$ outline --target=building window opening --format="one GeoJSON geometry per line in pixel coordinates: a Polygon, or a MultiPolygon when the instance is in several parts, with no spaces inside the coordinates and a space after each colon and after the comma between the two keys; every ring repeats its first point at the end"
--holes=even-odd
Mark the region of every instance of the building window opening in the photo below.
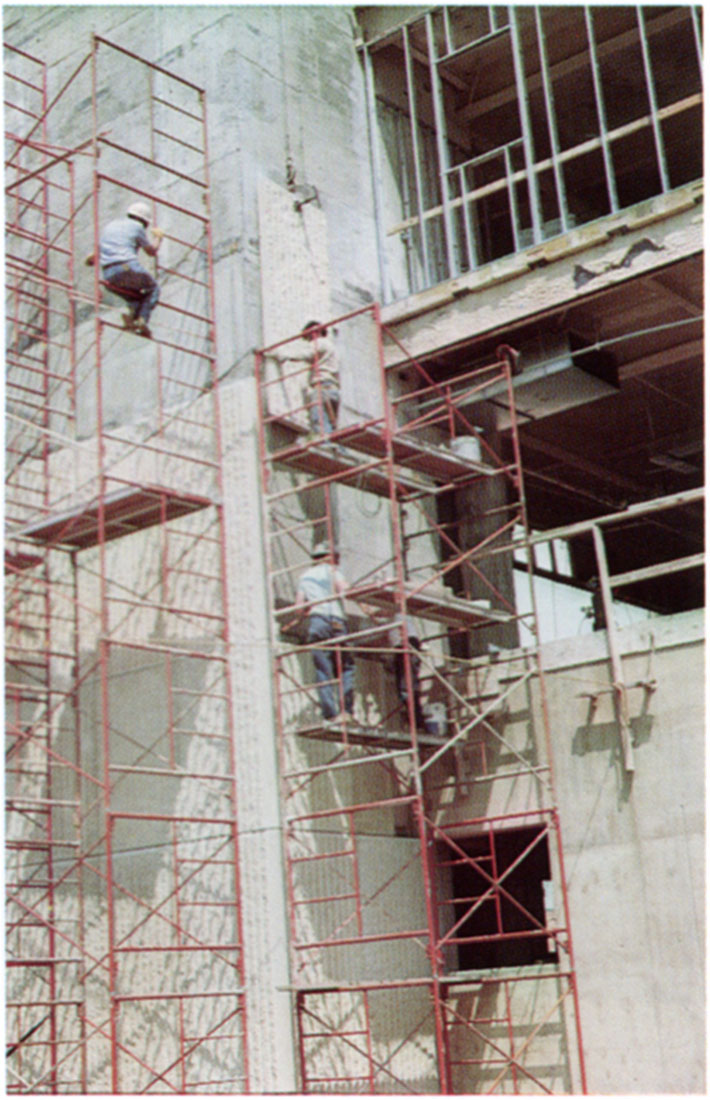
{"type": "Polygon", "coordinates": [[[480,970],[556,961],[558,956],[549,926],[551,907],[554,903],[547,827],[492,830],[484,835],[440,841],[437,850],[441,887],[446,893],[439,906],[449,925],[443,936],[448,967],[458,971],[480,970]]]}
{"type": "Polygon", "coordinates": [[[368,101],[381,222],[384,294],[387,300],[403,297],[684,185],[703,176],[701,38],[700,15],[693,7],[636,8],[610,5],[606,7],[433,8],[421,17],[368,37],[368,9],[361,9],[366,43],[368,101]]]}

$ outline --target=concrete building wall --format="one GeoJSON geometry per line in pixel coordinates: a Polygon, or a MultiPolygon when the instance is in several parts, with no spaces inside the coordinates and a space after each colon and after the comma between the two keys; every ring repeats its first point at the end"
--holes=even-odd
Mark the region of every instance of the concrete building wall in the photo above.
{"type": "MultiPolygon", "coordinates": [[[[178,5],[167,11],[148,6],[5,8],[5,23],[11,43],[47,61],[51,100],[90,50],[93,32],[205,88],[207,105],[220,372],[232,368],[246,377],[253,371],[252,348],[264,344],[261,300],[262,263],[259,221],[259,194],[269,183],[285,189],[289,159],[295,179],[294,201],[313,195],[325,218],[330,277],[324,300],[323,271],[303,266],[300,249],[285,250],[280,273],[285,287],[296,288],[297,328],[305,305],[316,314],[327,304],[332,317],[376,298],[377,272],[364,94],[360,64],[354,49],[354,26],[350,10],[339,6],[255,6],[219,7],[178,5]]],[[[147,122],[141,89],[122,80],[120,61],[98,92],[102,118],[111,119],[111,134],[130,143],[132,130],[139,135],[147,122]]],[[[91,134],[90,85],[85,71],[50,116],[51,139],[69,144],[83,140],[91,134]]],[[[87,217],[77,243],[78,252],[91,245],[91,225],[87,217]]],[[[307,230],[312,213],[306,205],[295,219],[307,230]]],[[[295,331],[291,315],[283,319],[282,337],[295,331]]],[[[89,271],[78,275],[91,293],[89,271]]]]}
{"type": "MultiPolygon", "coordinates": [[[[252,348],[295,331],[308,314],[347,312],[378,293],[363,89],[349,9],[338,7],[196,7],[5,8],[5,20],[12,42],[49,60],[51,88],[58,89],[89,49],[94,31],[206,87],[209,114],[220,374],[228,376],[224,387],[225,497],[244,903],[244,923],[252,1087],[257,1091],[292,1091],[296,1082],[271,681],[271,636],[266,609],[262,517],[256,446],[256,400],[252,348]],[[300,238],[292,250],[272,235],[269,256],[278,256],[278,280],[267,278],[264,221],[277,212],[300,238]],[[291,157],[300,191],[286,188],[286,158],[291,157]],[[291,195],[308,198],[315,187],[319,198],[296,213],[291,195]]],[[[630,784],[621,771],[611,694],[602,694],[593,713],[587,694],[610,682],[603,634],[545,647],[553,752],[562,820],[590,1090],[604,1093],[703,1090],[703,788],[702,618],[696,615],[654,624],[654,648],[646,628],[630,628],[621,637],[627,682],[656,680],[656,690],[630,689],[637,769],[630,784]]],[[[531,298],[527,260],[500,261],[509,284],[504,295],[490,270],[429,297],[430,317],[414,318],[427,302],[407,303],[390,311],[407,345],[417,350],[497,323],[559,300],[561,281],[571,296],[573,258],[561,257],[536,283],[540,297],[531,298]],[[454,291],[479,289],[454,310],[454,291]]],[[[417,855],[405,820],[372,811],[357,821],[361,863],[368,871],[362,890],[380,900],[368,913],[368,932],[423,924],[421,880],[414,870],[388,884],[397,868],[417,855]]],[[[427,1010],[426,996],[416,991],[397,1001],[389,991],[371,999],[378,1058],[425,1091],[436,1087],[430,1024],[409,1049],[403,1041],[427,1010]]],[[[421,945],[405,943],[306,963],[318,978],[415,977],[427,971],[421,945]]],[[[161,670],[113,666],[117,724],[122,730],[149,714],[149,730],[162,727],[161,670]]],[[[107,381],[112,419],[150,421],[152,392],[147,363],[151,349],[141,348],[139,360],[118,359],[107,381]]],[[[377,546],[361,547],[362,495],[344,488],[339,504],[345,572],[354,576],[388,553],[384,523],[365,518],[377,546]]],[[[540,732],[538,691],[534,684],[493,720],[517,752],[533,751],[540,732]]],[[[317,810],[341,797],[376,796],[388,786],[375,767],[353,777],[324,778],[302,797],[302,810],[317,810]]],[[[149,534],[110,549],[111,564],[128,585],[155,581],[160,555],[149,534]]],[[[57,495],[90,498],[95,457],[90,442],[55,455],[57,495]]],[[[344,381],[344,399],[361,413],[370,408],[372,361],[354,339],[344,381]]],[[[699,230],[691,196],[663,235],[666,260],[696,249],[699,230]]],[[[457,802],[440,807],[441,822],[504,809],[494,783],[487,795],[463,785],[457,802]]],[[[129,133],[141,113],[119,75],[102,90],[103,102],[129,133]]],[[[358,668],[358,705],[378,715],[387,691],[381,672],[358,668]]],[[[364,1006],[355,993],[336,1000],[324,994],[319,1009],[335,1022],[362,1023],[364,1006]]],[[[147,480],[182,479],[175,466],[156,457],[139,470],[126,459],[118,471],[147,480]]],[[[98,891],[88,898],[87,944],[102,953],[105,911],[98,891]]],[[[130,1025],[146,1051],[166,1042],[170,1023],[151,1018],[130,1025]]],[[[152,877],[160,895],[161,856],[148,850],[130,866],[126,883],[152,877]]],[[[92,561],[87,560],[84,582],[88,605],[82,623],[84,654],[94,655],[98,627],[91,615],[92,561]]],[[[107,1087],[108,1057],[105,1039],[93,1039],[89,1069],[93,1086],[107,1087]]],[[[75,140],[87,104],[74,103],[60,119],[55,140],[75,140]]],[[[325,758],[322,746],[291,741],[293,768],[325,758]]],[[[529,778],[515,791],[516,807],[537,805],[540,791],[529,778]]],[[[130,630],[158,636],[163,625],[137,613],[130,630]]],[[[323,878],[298,882],[301,900],[334,884],[323,878]]],[[[601,244],[590,229],[578,242],[594,264],[601,244]]],[[[302,909],[305,924],[328,933],[316,904],[302,909]]],[[[96,978],[89,993],[98,1016],[104,1008],[105,986],[96,978]]],[[[136,806],[153,793],[148,781],[125,796],[136,806]]],[[[178,786],[161,794],[168,806],[181,804],[178,786]]],[[[97,706],[89,684],[83,702],[89,716],[97,706]]],[[[309,661],[296,658],[293,673],[305,678],[309,661]]],[[[650,231],[639,225],[618,251],[650,231]]],[[[142,846],[144,834],[127,837],[126,850],[142,846]]],[[[228,897],[230,882],[215,883],[216,895],[228,897]]],[[[95,415],[88,395],[86,422],[95,415]]]]}
{"type": "MultiPolygon", "coordinates": [[[[364,100],[359,64],[353,46],[353,20],[346,7],[93,7],[5,9],[5,28],[13,44],[47,61],[50,101],[90,51],[94,33],[206,89],[219,373],[235,381],[224,403],[225,498],[243,885],[243,912],[252,1086],[256,1091],[291,1091],[295,1081],[283,878],[274,871],[282,861],[270,683],[269,629],[266,618],[252,350],[267,340],[288,336],[309,318],[349,311],[374,297],[376,271],[364,100]],[[270,216],[282,209],[281,217],[259,225],[260,202],[270,216]],[[292,172],[294,192],[286,191],[287,173],[292,172]],[[299,212],[293,205],[298,198],[310,200],[299,212]]],[[[103,364],[104,426],[137,422],[137,435],[150,430],[155,399],[154,348],[115,342],[103,364]]],[[[158,756],[165,705],[161,669],[110,667],[110,691],[117,760],[127,732],[138,723],[158,756]]],[[[147,90],[126,64],[99,48],[99,125],[107,124],[116,143],[142,148],[148,124],[147,90]]],[[[160,899],[161,838],[138,826],[118,839],[118,873],[160,899]]],[[[54,500],[74,506],[96,492],[96,452],[90,442],[55,452],[54,500]]],[[[154,585],[162,551],[150,531],[108,548],[108,570],[129,587],[154,585]]],[[[88,66],[75,80],[49,119],[49,139],[74,145],[91,135],[91,87],[88,66]]],[[[131,455],[108,457],[114,474],[199,490],[179,463],[153,456],[140,469],[131,455]]],[[[88,610],[82,622],[82,651],[87,662],[94,660],[97,623],[89,611],[96,597],[93,552],[82,555],[81,586],[88,610]]],[[[96,431],[96,393],[90,371],[83,368],[78,385],[78,434],[89,437],[96,431]]],[[[99,952],[106,931],[100,881],[87,883],[87,935],[99,952]]],[[[167,1043],[170,1027],[138,1021],[125,1032],[149,1058],[156,1042],[167,1043]]],[[[92,1038],[89,1073],[94,1087],[109,1088],[109,1062],[98,1037],[92,1038]]],[[[78,307],[77,348],[82,363],[94,337],[93,309],[78,307]]],[[[164,625],[139,612],[127,628],[127,637],[158,637],[164,625]]],[[[78,256],[91,249],[93,233],[88,203],[76,219],[78,256]]],[[[91,682],[81,696],[85,731],[99,712],[91,682]]],[[[157,795],[148,777],[129,794],[132,808],[157,795]]],[[[86,160],[78,161],[78,199],[87,199],[91,183],[86,160]]],[[[105,1013],[105,988],[100,976],[92,984],[92,1010],[105,1013]]],[[[180,783],[157,794],[162,807],[180,806],[180,783]]],[[[127,200],[102,186],[102,215],[127,200]]],[[[158,222],[175,233],[180,218],[159,208],[158,222]]],[[[78,269],[79,290],[92,294],[92,272],[78,269]]],[[[136,185],[149,192],[155,181],[137,165],[136,185]]],[[[176,259],[177,248],[168,241],[160,256],[166,268],[176,259]]],[[[169,337],[170,314],[158,312],[153,321],[169,337]]],[[[188,595],[206,608],[214,593],[193,590],[188,595]]],[[[174,449],[200,447],[199,439],[173,439],[174,449]]],[[[110,175],[115,157],[109,150],[102,158],[101,170],[110,175]]],[[[189,201],[180,184],[169,193],[172,202],[189,201]]],[[[160,919],[150,922],[147,937],[161,935],[160,919]]],[[[199,363],[187,381],[204,382],[199,363]]],[[[121,1088],[140,1087],[138,1078],[121,1082],[121,1088]]],[[[147,989],[160,975],[142,976],[147,989]]],[[[210,1079],[208,1064],[195,1071],[210,1079]]],[[[227,884],[213,883],[216,898],[227,884]]],[[[162,294],[171,301],[169,279],[162,294]]]]}
{"type": "MultiPolygon", "coordinates": [[[[705,885],[704,832],[704,617],[700,611],[628,626],[617,633],[627,691],[636,770],[628,775],[623,768],[605,631],[546,644],[542,651],[554,773],[561,824],[589,1092],[596,1093],[693,1093],[704,1091],[704,907],[705,885]]],[[[488,748],[487,769],[493,778],[480,783],[477,748],[466,746],[441,761],[430,783],[431,814],[440,825],[523,813],[545,803],[545,774],[538,783],[529,772],[513,784],[505,777],[519,758],[544,760],[540,683],[535,677],[512,692],[504,709],[490,720],[495,732],[484,735],[488,748]]],[[[559,896],[553,899],[556,910],[563,904],[559,896]]],[[[476,826],[460,830],[470,836],[476,826]]]]}
{"type": "Polygon", "coordinates": [[[628,689],[636,772],[626,778],[620,765],[618,731],[608,687],[610,676],[603,633],[548,645],[544,650],[557,785],[561,817],[590,1092],[701,1093],[705,1090],[704,1018],[705,870],[704,780],[705,774],[704,613],[693,612],[627,628],[619,633],[625,683],[653,685],[628,689]],[[587,694],[606,688],[593,708],[587,694]]]}
{"type": "MultiPolygon", "coordinates": [[[[604,634],[551,643],[543,648],[554,764],[564,846],[589,1086],[591,1092],[698,1092],[704,1088],[704,1050],[700,1022],[704,1016],[704,783],[703,756],[704,734],[704,627],[702,614],[694,613],[627,628],[619,633],[625,678],[628,688],[636,771],[628,777],[621,766],[619,732],[609,687],[610,675],[604,634]]],[[[447,820],[523,810],[537,803],[537,785],[526,779],[504,806],[495,797],[510,785],[490,783],[448,809],[447,820]]],[[[530,693],[518,692],[496,724],[507,746],[525,752],[535,727],[540,728],[539,693],[535,687],[530,693]]],[[[501,771],[511,758],[501,753],[501,771]]]]}

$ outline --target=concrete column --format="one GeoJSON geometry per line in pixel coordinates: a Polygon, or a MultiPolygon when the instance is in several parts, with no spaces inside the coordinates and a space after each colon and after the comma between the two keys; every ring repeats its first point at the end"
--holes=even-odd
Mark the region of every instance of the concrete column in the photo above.
{"type": "MultiPolygon", "coordinates": [[[[454,539],[462,551],[477,545],[489,537],[502,526],[506,516],[499,509],[507,503],[507,483],[500,476],[483,479],[452,494],[453,517],[458,524],[454,539]]],[[[486,557],[475,565],[485,579],[476,576],[470,567],[465,567],[461,573],[462,595],[469,599],[490,599],[492,607],[500,607],[500,602],[495,595],[499,591],[511,605],[515,603],[512,554],[502,553],[486,557]],[[486,581],[495,587],[493,592],[486,581]]],[[[505,648],[513,648],[520,644],[517,623],[494,625],[484,631],[474,631],[470,637],[469,656],[475,656],[486,652],[489,643],[505,648]]],[[[494,425],[494,415],[490,414],[490,424],[480,424],[486,430],[486,437],[496,453],[500,453],[500,439],[494,425]]],[[[511,533],[507,533],[490,546],[510,541],[511,533]]]]}
{"type": "Polygon", "coordinates": [[[278,767],[272,697],[272,677],[261,522],[260,482],[256,444],[256,393],[253,379],[244,379],[227,388],[221,397],[224,438],[224,503],[232,683],[234,715],[246,994],[247,998],[247,1036],[251,1090],[260,1093],[283,1093],[296,1091],[296,1076],[288,949],[289,940],[282,852],[278,767]]]}

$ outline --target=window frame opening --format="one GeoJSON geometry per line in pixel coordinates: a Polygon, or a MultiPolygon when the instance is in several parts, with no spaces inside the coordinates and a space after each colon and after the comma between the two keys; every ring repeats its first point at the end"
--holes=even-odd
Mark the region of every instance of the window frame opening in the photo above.
{"type": "Polygon", "coordinates": [[[491,828],[462,837],[440,833],[435,845],[440,941],[447,972],[466,972],[557,963],[559,959],[554,922],[555,903],[548,823],[534,825],[491,828]]]}
{"type": "Polygon", "coordinates": [[[586,7],[563,9],[538,6],[526,9],[433,9],[375,36],[363,46],[375,183],[378,193],[384,300],[398,300],[684,185],[702,177],[702,70],[699,14],[692,8],[637,9],[586,7]]]}

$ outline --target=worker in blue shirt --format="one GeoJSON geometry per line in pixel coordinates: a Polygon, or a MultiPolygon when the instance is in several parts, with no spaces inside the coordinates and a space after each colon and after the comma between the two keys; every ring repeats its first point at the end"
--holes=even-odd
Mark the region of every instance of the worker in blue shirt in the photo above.
{"type": "MultiPolygon", "coordinates": [[[[125,216],[111,221],[106,225],[100,237],[99,256],[102,278],[110,290],[122,297],[129,303],[130,309],[121,314],[124,326],[147,338],[151,337],[149,318],[159,299],[159,288],[157,282],[138,260],[138,253],[141,248],[151,257],[157,254],[164,231],[155,226],[150,227],[151,213],[146,202],[134,202],[127,208],[125,216]]],[[[96,261],[93,254],[87,257],[86,264],[91,265],[96,261]]]]}

